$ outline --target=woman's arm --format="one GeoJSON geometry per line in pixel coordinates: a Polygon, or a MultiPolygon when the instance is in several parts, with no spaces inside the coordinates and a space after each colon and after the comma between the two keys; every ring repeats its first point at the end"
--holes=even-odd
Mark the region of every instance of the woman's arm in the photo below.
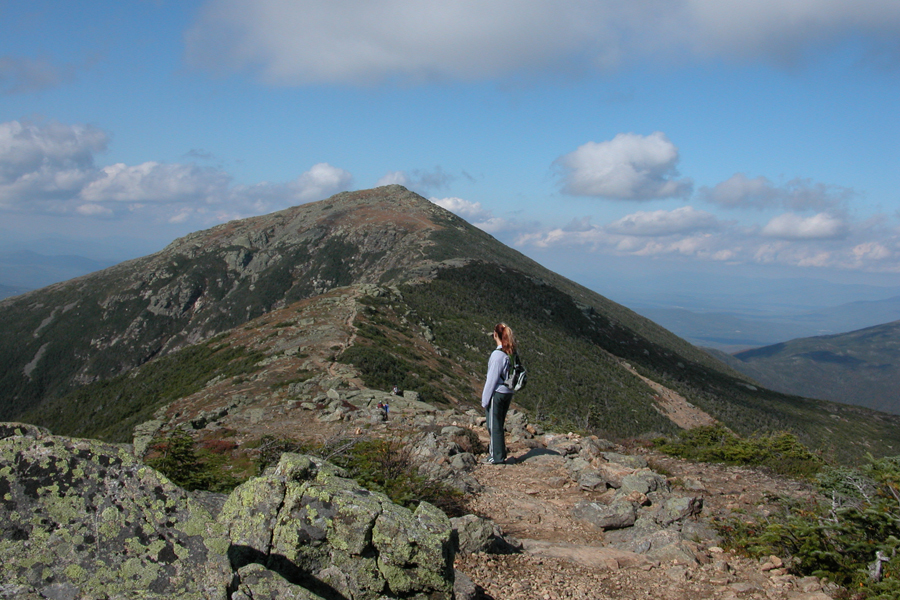
{"type": "Polygon", "coordinates": [[[496,350],[490,355],[486,380],[482,395],[481,403],[483,408],[487,408],[490,403],[491,397],[501,381],[501,377],[504,364],[504,359],[508,362],[508,358],[502,351],[496,350]]]}

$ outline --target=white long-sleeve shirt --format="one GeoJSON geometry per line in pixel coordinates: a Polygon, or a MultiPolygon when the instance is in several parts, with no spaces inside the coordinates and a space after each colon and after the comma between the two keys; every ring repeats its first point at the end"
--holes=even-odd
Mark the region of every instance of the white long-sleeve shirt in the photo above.
{"type": "Polygon", "coordinates": [[[485,384],[482,395],[481,403],[483,408],[488,408],[492,396],[495,391],[502,393],[511,393],[514,391],[505,386],[504,381],[508,375],[509,361],[509,357],[506,353],[502,351],[502,346],[498,346],[490,355],[488,363],[488,370],[485,384]]]}

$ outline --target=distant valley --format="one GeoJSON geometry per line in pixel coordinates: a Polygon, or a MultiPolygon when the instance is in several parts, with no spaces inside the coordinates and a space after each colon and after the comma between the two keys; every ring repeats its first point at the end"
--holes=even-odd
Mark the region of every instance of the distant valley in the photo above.
{"type": "Polygon", "coordinates": [[[700,312],[679,308],[638,306],[630,305],[636,311],[697,346],[712,348],[730,353],[779,343],[794,339],[844,333],[890,322],[900,319],[900,296],[874,301],[858,301],[819,309],[780,314],[767,313],[753,314],[746,311],[720,312],[716,311],[700,312]]]}
{"type": "Polygon", "coordinates": [[[49,255],[27,250],[20,250],[9,252],[0,252],[0,298],[43,287],[58,282],[67,280],[109,267],[116,263],[112,261],[97,260],[77,255],[49,255]]]}
{"type": "Polygon", "coordinates": [[[843,334],[803,338],[737,353],[733,356],[717,352],[713,354],[729,365],[771,389],[802,396],[855,404],[900,415],[900,320],[843,334]]]}

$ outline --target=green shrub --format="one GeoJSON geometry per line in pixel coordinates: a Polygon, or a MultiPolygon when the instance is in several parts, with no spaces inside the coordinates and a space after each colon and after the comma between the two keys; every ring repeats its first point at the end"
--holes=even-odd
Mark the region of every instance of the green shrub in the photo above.
{"type": "Polygon", "coordinates": [[[791,503],[785,505],[783,511],[764,519],[730,519],[717,522],[717,526],[727,546],[753,557],[780,555],[794,574],[826,577],[854,592],[858,598],[886,600],[900,597],[900,465],[900,456],[871,461],[863,469],[827,468],[816,478],[826,500],[821,502],[791,503]]]}
{"type": "Polygon", "coordinates": [[[807,478],[812,477],[822,469],[825,464],[824,460],[801,444],[794,434],[781,432],[749,438],[742,438],[720,425],[699,427],[681,432],[676,440],[661,438],[653,441],[656,448],[663,452],[690,460],[706,462],[719,462],[728,464],[766,467],[784,475],[807,478]]]}
{"type": "Polygon", "coordinates": [[[151,444],[149,458],[144,462],[162,473],[177,485],[189,491],[204,490],[215,492],[229,492],[242,482],[227,470],[228,458],[223,454],[234,448],[233,442],[213,444],[206,448],[199,450],[191,435],[179,430],[164,438],[155,438],[151,444]]]}

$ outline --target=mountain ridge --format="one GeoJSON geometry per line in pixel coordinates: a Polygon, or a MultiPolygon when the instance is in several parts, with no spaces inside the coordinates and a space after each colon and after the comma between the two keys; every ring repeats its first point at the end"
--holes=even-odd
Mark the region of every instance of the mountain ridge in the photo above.
{"type": "Polygon", "coordinates": [[[726,355],[716,355],[767,387],[787,393],[857,405],[900,415],[900,391],[897,386],[900,374],[900,320],[888,323],[845,333],[796,339],[772,345],[739,352],[730,357],[726,355]]]}
{"type": "Polygon", "coordinates": [[[427,200],[397,185],[340,194],[325,200],[222,225],[180,238],[158,253],[0,302],[0,419],[28,415],[36,422],[87,436],[129,441],[131,427],[165,409],[177,423],[208,422],[200,413],[223,414],[261,409],[274,403],[313,402],[335,389],[388,388],[398,380],[433,403],[472,403],[482,374],[485,344],[494,322],[507,319],[520,334],[525,358],[534,377],[519,403],[540,418],[620,437],[677,431],[661,404],[678,396],[716,420],[744,434],[778,430],[796,431],[806,443],[846,457],[885,452],[900,441],[900,420],[856,407],[807,400],[759,389],[747,378],[643,317],[545,268],[427,200]],[[193,381],[181,400],[166,381],[193,381]],[[330,305],[346,306],[340,316],[323,316],[330,305]],[[109,429],[100,426],[102,414],[120,420],[109,429]],[[166,390],[151,397],[141,390],[166,390]],[[649,381],[671,392],[661,393],[649,381]]]}

